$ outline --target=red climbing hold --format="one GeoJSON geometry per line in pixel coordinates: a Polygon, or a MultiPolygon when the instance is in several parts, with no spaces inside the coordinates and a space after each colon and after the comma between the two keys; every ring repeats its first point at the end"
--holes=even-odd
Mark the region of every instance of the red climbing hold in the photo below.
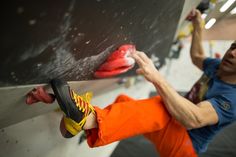
{"type": "Polygon", "coordinates": [[[186,18],[187,21],[191,21],[195,18],[196,14],[195,10],[192,10],[188,15],[186,18]]]}
{"type": "Polygon", "coordinates": [[[49,104],[53,102],[55,99],[54,95],[52,94],[47,93],[45,89],[41,86],[37,87],[32,90],[28,93],[27,92],[26,99],[26,104],[30,105],[37,102],[49,103],[49,104]]]}
{"type": "Polygon", "coordinates": [[[114,76],[119,74],[124,73],[133,68],[133,66],[129,66],[131,67],[125,67],[118,69],[117,69],[110,71],[96,71],[95,73],[95,77],[100,78],[105,78],[114,76]]]}
{"type": "Polygon", "coordinates": [[[117,50],[110,54],[110,55],[107,59],[107,61],[116,60],[118,58],[124,58],[126,57],[131,53],[135,52],[136,50],[135,46],[130,44],[125,44],[127,45],[123,45],[118,48],[118,50],[117,50]]]}
{"type": "Polygon", "coordinates": [[[215,58],[220,59],[221,58],[221,54],[218,52],[215,53],[215,58]]]}
{"type": "Polygon", "coordinates": [[[105,78],[110,77],[126,72],[132,68],[133,68],[135,61],[133,58],[129,57],[130,54],[135,52],[136,50],[135,46],[134,45],[130,45],[126,44],[128,45],[123,45],[118,48],[118,50],[114,51],[98,69],[95,73],[94,76],[97,78],[105,78]]]}
{"type": "Polygon", "coordinates": [[[134,61],[135,62],[133,58],[129,57],[125,57],[127,58],[118,58],[114,60],[109,61],[104,63],[99,67],[99,71],[111,71],[119,69],[127,68],[134,65],[134,61]]]}

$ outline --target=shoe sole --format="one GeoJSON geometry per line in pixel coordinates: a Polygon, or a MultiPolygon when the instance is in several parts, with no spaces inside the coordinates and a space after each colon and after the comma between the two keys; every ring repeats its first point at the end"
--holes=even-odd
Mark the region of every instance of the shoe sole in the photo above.
{"type": "Polygon", "coordinates": [[[77,122],[80,122],[82,119],[83,114],[78,110],[74,102],[72,101],[70,93],[70,88],[67,82],[63,81],[59,79],[52,79],[50,83],[53,90],[58,103],[61,109],[66,115],[68,117],[77,122]]]}

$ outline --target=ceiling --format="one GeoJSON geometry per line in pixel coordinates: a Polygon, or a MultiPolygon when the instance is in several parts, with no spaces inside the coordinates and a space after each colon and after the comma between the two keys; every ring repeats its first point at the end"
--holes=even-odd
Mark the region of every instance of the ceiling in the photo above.
{"type": "Polygon", "coordinates": [[[182,13],[178,28],[178,30],[176,34],[176,38],[178,35],[182,34],[186,37],[188,37],[191,31],[190,27],[191,23],[190,22],[185,20],[185,19],[190,11],[194,8],[200,7],[207,15],[205,19],[206,24],[211,18],[215,18],[216,20],[215,24],[209,29],[204,29],[203,34],[203,39],[208,40],[235,40],[236,38],[236,14],[231,14],[230,11],[234,9],[236,6],[236,0],[234,2],[224,13],[220,12],[220,8],[229,0],[185,0],[185,4],[182,13]]]}
{"type": "Polygon", "coordinates": [[[224,5],[227,0],[222,0],[218,2],[217,2],[214,7],[207,12],[207,16],[205,19],[206,22],[210,20],[211,18],[215,18],[216,19],[216,23],[209,29],[205,29],[203,34],[204,38],[204,39],[211,40],[235,40],[236,38],[236,14],[231,14],[230,11],[234,9],[236,6],[236,0],[234,2],[224,13],[220,12],[220,8],[224,5]]]}

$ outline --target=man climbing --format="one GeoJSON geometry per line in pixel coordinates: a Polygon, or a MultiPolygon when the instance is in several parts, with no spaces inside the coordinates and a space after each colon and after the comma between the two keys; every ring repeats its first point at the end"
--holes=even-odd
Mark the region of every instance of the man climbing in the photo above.
{"type": "Polygon", "coordinates": [[[103,109],[93,106],[89,102],[89,95],[80,96],[70,89],[67,83],[58,79],[52,79],[51,84],[58,103],[65,114],[61,122],[61,131],[63,136],[68,138],[72,137],[82,130],[85,130],[87,135],[87,141],[90,147],[95,147],[105,145],[115,141],[136,135],[142,134],[152,142],[162,157],[183,157],[195,156],[199,153],[206,151],[208,144],[219,130],[236,120],[236,40],[230,47],[225,54],[222,60],[216,59],[206,58],[201,44],[202,38],[201,15],[199,11],[195,11],[196,14],[192,21],[194,28],[192,39],[191,54],[191,58],[193,63],[205,73],[193,87],[186,97],[180,96],[166,81],[155,67],[152,61],[142,52],[131,53],[131,56],[139,66],[137,73],[142,75],[155,86],[160,96],[142,100],[135,100],[127,96],[123,95],[118,96],[113,104],[109,105],[103,109]]]}

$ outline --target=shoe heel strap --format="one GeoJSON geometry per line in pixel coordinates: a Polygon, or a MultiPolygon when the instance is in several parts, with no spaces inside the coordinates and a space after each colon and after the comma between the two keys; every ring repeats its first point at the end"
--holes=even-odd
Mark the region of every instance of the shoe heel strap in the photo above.
{"type": "Polygon", "coordinates": [[[75,136],[77,134],[82,130],[82,128],[84,125],[86,121],[86,118],[84,118],[78,123],[75,121],[69,118],[64,116],[63,118],[66,130],[70,132],[71,134],[75,136]]]}

